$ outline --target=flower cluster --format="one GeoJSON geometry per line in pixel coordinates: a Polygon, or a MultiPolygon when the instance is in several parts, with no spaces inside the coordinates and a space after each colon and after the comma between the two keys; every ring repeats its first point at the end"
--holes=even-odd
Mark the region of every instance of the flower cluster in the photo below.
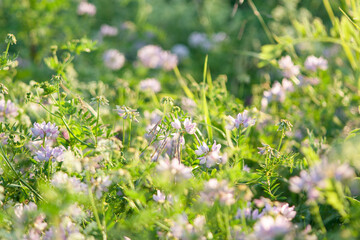
{"type": "Polygon", "coordinates": [[[161,47],[154,45],[147,45],[138,50],[138,51],[137,55],[142,64],[146,67],[155,69],[158,68],[162,68],[165,70],[171,70],[176,67],[178,63],[178,59],[177,56],[168,51],[164,51],[161,47]]]}
{"type": "Polygon", "coordinates": [[[39,150],[35,151],[35,155],[34,159],[39,162],[46,161],[46,162],[50,160],[54,162],[57,161],[62,161],[64,151],[64,147],[58,147],[52,148],[51,146],[47,145],[45,147],[41,146],[39,150]]]}
{"type": "Polygon", "coordinates": [[[156,93],[161,91],[161,85],[160,83],[157,79],[153,78],[148,78],[146,79],[141,81],[139,85],[141,91],[148,91],[148,90],[153,92],[156,93]]]}
{"type": "Polygon", "coordinates": [[[117,50],[115,49],[110,49],[106,51],[103,56],[104,63],[106,67],[112,70],[118,70],[122,68],[125,62],[125,56],[117,50]]]}
{"type": "Polygon", "coordinates": [[[210,205],[213,205],[216,200],[218,200],[221,204],[226,205],[231,205],[235,203],[234,192],[233,188],[228,187],[228,182],[225,180],[218,181],[217,179],[210,179],[209,181],[205,183],[205,185],[204,189],[200,194],[200,199],[210,205]]]}
{"type": "Polygon", "coordinates": [[[294,91],[294,87],[292,82],[291,81],[284,78],[281,84],[279,82],[275,82],[270,90],[266,91],[264,91],[262,101],[261,99],[261,104],[262,108],[266,108],[269,103],[273,101],[282,102],[284,101],[286,96],[286,92],[292,92],[294,91]]]}
{"type": "Polygon", "coordinates": [[[229,115],[228,118],[229,124],[225,127],[229,130],[233,130],[235,128],[239,129],[240,128],[247,128],[256,124],[256,119],[250,117],[248,111],[244,109],[243,113],[239,113],[236,118],[233,118],[233,117],[229,115]]]}
{"type": "Polygon", "coordinates": [[[300,66],[294,64],[292,61],[291,57],[287,55],[283,57],[278,61],[279,67],[282,71],[284,77],[286,78],[290,78],[295,77],[300,74],[300,66]]]}
{"type": "Polygon", "coordinates": [[[96,196],[99,200],[100,199],[103,193],[108,191],[108,187],[112,184],[112,182],[109,176],[103,176],[105,177],[100,176],[96,178],[91,180],[92,186],[93,191],[95,191],[96,196]]]}
{"type": "Polygon", "coordinates": [[[33,128],[31,128],[33,138],[35,139],[38,137],[40,137],[42,139],[46,138],[47,139],[55,140],[58,137],[59,133],[58,127],[54,124],[44,122],[40,124],[39,123],[35,123],[33,124],[33,128]]]}
{"type": "Polygon", "coordinates": [[[197,32],[192,32],[188,38],[188,41],[190,46],[195,48],[199,48],[205,51],[208,51],[215,47],[218,44],[225,41],[227,38],[228,37],[226,33],[222,32],[219,32],[214,34],[209,38],[206,33],[197,32]]]}
{"type": "Polygon", "coordinates": [[[123,105],[124,106],[116,106],[115,112],[116,110],[118,114],[118,115],[124,119],[130,119],[136,121],[134,122],[138,122],[137,118],[139,115],[139,114],[136,109],[132,109],[123,105]]]}
{"type": "Polygon", "coordinates": [[[0,121],[4,121],[5,118],[12,118],[17,116],[18,114],[18,109],[15,105],[11,100],[8,100],[6,101],[2,99],[1,101],[0,99],[0,121]]]}
{"type": "Polygon", "coordinates": [[[323,70],[327,70],[328,66],[328,64],[327,60],[322,57],[320,57],[318,58],[312,55],[313,56],[308,56],[306,60],[305,61],[304,65],[307,70],[315,72],[318,69],[323,70]]]}
{"type": "Polygon", "coordinates": [[[86,193],[87,189],[87,185],[85,183],[81,182],[81,180],[74,176],[73,177],[69,177],[68,174],[60,171],[55,173],[51,181],[51,184],[56,187],[59,188],[63,188],[67,189],[72,192],[77,193],[86,193]]]}
{"type": "Polygon", "coordinates": [[[103,24],[102,26],[101,24],[100,32],[102,36],[116,36],[118,33],[118,29],[115,27],[105,24],[103,24]]]}
{"type": "Polygon", "coordinates": [[[202,143],[202,145],[198,146],[196,151],[195,152],[196,155],[200,156],[198,159],[200,160],[200,164],[206,164],[206,167],[210,168],[211,167],[215,165],[215,164],[222,163],[222,156],[220,156],[220,153],[221,145],[216,143],[215,139],[214,142],[211,148],[211,150],[205,142],[202,143]]]}
{"type": "Polygon", "coordinates": [[[159,160],[159,162],[156,168],[159,173],[166,175],[170,178],[177,182],[183,180],[188,179],[192,177],[192,168],[188,167],[187,167],[181,163],[178,159],[175,158],[171,160],[171,161],[167,159],[163,160],[159,160]]]}
{"type": "Polygon", "coordinates": [[[96,13],[96,9],[95,5],[92,4],[85,1],[82,1],[78,6],[77,10],[77,14],[80,15],[85,15],[94,16],[96,13]]]}
{"type": "Polygon", "coordinates": [[[299,193],[304,190],[307,194],[308,200],[311,201],[318,199],[320,195],[320,190],[326,188],[328,179],[334,178],[338,181],[346,181],[352,179],[355,175],[354,170],[347,164],[338,165],[333,163],[328,165],[327,161],[323,161],[315,165],[309,169],[309,171],[302,170],[300,173],[300,176],[297,176],[290,178],[290,190],[296,193],[299,193]]]}
{"type": "MultiPolygon", "coordinates": [[[[190,118],[186,118],[183,123],[185,132],[187,132],[189,134],[195,134],[196,130],[196,123],[193,123],[190,118]]],[[[174,129],[181,130],[182,130],[182,126],[180,121],[179,119],[175,119],[172,123],[171,121],[171,125],[174,129]]]]}
{"type": "Polygon", "coordinates": [[[172,234],[168,237],[173,237],[177,239],[206,239],[203,235],[204,226],[206,221],[205,217],[201,215],[197,216],[193,221],[193,225],[189,223],[188,218],[186,214],[182,214],[178,216],[177,220],[173,222],[171,227],[170,230],[170,234],[172,234]]]}
{"type": "Polygon", "coordinates": [[[296,215],[295,206],[289,207],[289,203],[284,203],[276,202],[272,203],[270,200],[266,199],[258,199],[254,200],[255,204],[260,208],[261,207],[265,207],[260,211],[258,208],[254,209],[251,208],[251,202],[247,202],[247,207],[243,209],[238,209],[236,216],[237,219],[241,219],[243,215],[246,218],[250,219],[255,220],[259,219],[266,215],[270,215],[275,216],[280,215],[284,217],[289,221],[291,221],[296,215]]]}

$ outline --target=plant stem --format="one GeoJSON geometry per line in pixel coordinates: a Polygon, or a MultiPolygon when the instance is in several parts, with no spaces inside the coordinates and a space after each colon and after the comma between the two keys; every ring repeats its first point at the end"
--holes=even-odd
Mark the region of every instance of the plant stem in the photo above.
{"type": "Polygon", "coordinates": [[[1,154],[6,163],[9,167],[14,173],[22,184],[26,186],[29,190],[41,200],[44,200],[44,198],[38,193],[27,183],[23,180],[21,176],[15,169],[12,165],[7,157],[3,148],[0,144],[1,154]]]}
{"type": "Polygon", "coordinates": [[[101,224],[97,209],[94,198],[91,187],[90,178],[89,172],[86,172],[86,174],[88,182],[88,192],[90,200],[91,205],[93,210],[94,215],[98,228],[101,232],[103,237],[103,240],[106,240],[107,238],[106,232],[101,224]]]}
{"type": "Polygon", "coordinates": [[[128,148],[130,148],[131,138],[131,131],[132,125],[132,121],[129,117],[129,133],[128,144],[128,148]]]}
{"type": "Polygon", "coordinates": [[[95,129],[96,133],[95,131],[95,148],[97,147],[98,139],[98,125],[100,116],[99,112],[100,106],[100,101],[98,101],[97,112],[96,126],[95,129]]]}
{"type": "Polygon", "coordinates": [[[123,146],[125,146],[125,119],[123,119],[123,136],[122,140],[123,142],[123,146]]]}
{"type": "Polygon", "coordinates": [[[281,147],[282,141],[284,137],[284,130],[282,130],[281,135],[280,141],[278,147],[277,151],[279,152],[281,147]]]}

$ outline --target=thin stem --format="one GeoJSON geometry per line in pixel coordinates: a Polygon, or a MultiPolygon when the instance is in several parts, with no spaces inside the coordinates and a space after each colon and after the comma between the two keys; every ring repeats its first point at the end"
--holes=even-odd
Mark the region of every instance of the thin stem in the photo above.
{"type": "Polygon", "coordinates": [[[284,130],[282,130],[281,135],[280,141],[278,147],[277,151],[279,152],[281,147],[282,141],[284,137],[284,130]]]}
{"type": "Polygon", "coordinates": [[[124,147],[125,145],[125,119],[123,119],[123,138],[122,139],[124,147]]]}
{"type": "Polygon", "coordinates": [[[106,240],[107,238],[106,233],[101,224],[99,216],[95,202],[91,187],[90,178],[89,172],[86,172],[86,174],[88,182],[88,192],[90,200],[91,205],[93,210],[94,215],[98,228],[101,232],[103,236],[103,240],[106,240]]]}
{"type": "Polygon", "coordinates": [[[9,167],[14,173],[22,184],[26,186],[29,190],[41,200],[44,200],[44,198],[38,193],[27,183],[23,180],[21,176],[15,169],[12,165],[7,157],[3,148],[0,144],[1,154],[6,163],[9,167]]]}
{"type": "Polygon", "coordinates": [[[5,59],[7,57],[9,48],[10,46],[10,41],[7,45],[6,49],[4,53],[5,59]]]}
{"type": "Polygon", "coordinates": [[[84,142],[77,137],[72,131],[65,120],[63,116],[59,116],[59,115],[53,113],[46,108],[43,104],[39,102],[34,102],[36,103],[43,107],[48,113],[57,118],[61,119],[67,129],[74,138],[78,141],[84,145],[88,146],[86,147],[94,148],[94,146],[84,142]]]}
{"type": "Polygon", "coordinates": [[[96,131],[95,134],[95,147],[97,147],[98,139],[98,127],[100,115],[99,111],[100,107],[100,101],[98,101],[97,112],[96,126],[95,131],[96,131]]]}
{"type": "Polygon", "coordinates": [[[129,133],[128,144],[128,148],[130,148],[131,138],[131,133],[132,123],[132,119],[129,118],[129,133]]]}
{"type": "Polygon", "coordinates": [[[260,13],[256,7],[252,0],[248,0],[248,2],[250,6],[253,11],[255,16],[257,17],[263,28],[267,36],[271,43],[275,44],[274,38],[271,32],[265,22],[260,13]]]}

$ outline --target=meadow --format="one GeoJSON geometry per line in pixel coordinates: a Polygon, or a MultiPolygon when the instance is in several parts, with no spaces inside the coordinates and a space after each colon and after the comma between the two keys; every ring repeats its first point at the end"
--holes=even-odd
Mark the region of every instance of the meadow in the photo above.
{"type": "Polygon", "coordinates": [[[177,239],[181,240],[204,239],[268,240],[360,239],[360,0],[272,0],[48,0],[0,0],[0,239],[48,240],[117,239],[177,239]]]}

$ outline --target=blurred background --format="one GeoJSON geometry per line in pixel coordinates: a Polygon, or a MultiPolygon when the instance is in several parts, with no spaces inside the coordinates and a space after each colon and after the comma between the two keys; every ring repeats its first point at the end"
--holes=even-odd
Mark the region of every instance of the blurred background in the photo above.
{"type": "MultiPolygon", "coordinates": [[[[210,0],[93,0],[88,2],[77,0],[0,0],[0,37],[12,32],[17,37],[18,43],[10,49],[13,54],[18,54],[19,67],[17,74],[17,79],[43,81],[48,80],[53,72],[46,65],[43,59],[51,55],[51,45],[60,46],[73,39],[86,38],[97,42],[96,51],[76,57],[73,68],[74,81],[87,82],[100,81],[110,84],[118,78],[129,80],[152,76],[162,79],[162,82],[169,82],[176,81],[172,72],[168,73],[150,72],[141,68],[126,67],[126,65],[136,65],[136,57],[138,49],[149,44],[157,45],[178,55],[179,59],[179,69],[182,74],[192,76],[195,81],[201,81],[205,56],[209,55],[210,72],[215,76],[223,74],[227,75],[227,84],[232,94],[250,104],[253,85],[263,82],[268,68],[259,69],[256,54],[261,51],[261,46],[271,42],[256,14],[256,7],[271,32],[279,36],[286,35],[290,36],[296,34],[292,25],[294,21],[311,21],[315,17],[320,19],[326,27],[330,21],[321,1],[305,0],[273,0],[269,1],[257,0],[250,1],[210,0]],[[125,67],[115,71],[107,69],[102,61],[104,52],[110,48],[116,49],[125,55],[126,59],[125,67]]],[[[342,1],[335,3],[341,5],[342,1]]]]}

